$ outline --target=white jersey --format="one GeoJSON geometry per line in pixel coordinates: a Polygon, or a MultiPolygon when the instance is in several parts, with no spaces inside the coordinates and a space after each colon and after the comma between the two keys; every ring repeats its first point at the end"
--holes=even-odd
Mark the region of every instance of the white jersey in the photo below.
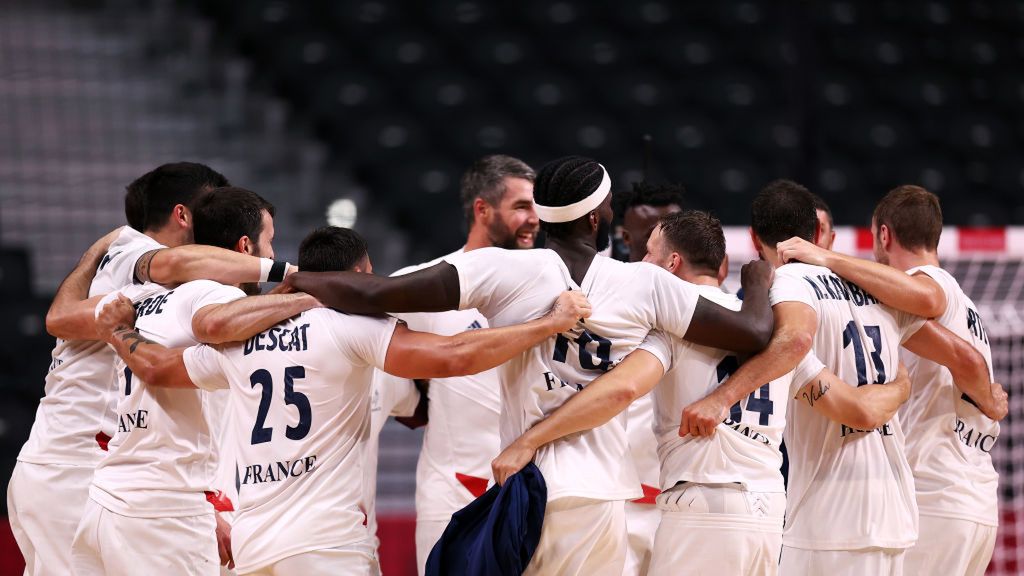
{"type": "MultiPolygon", "coordinates": [[[[18,460],[36,464],[53,464],[95,466],[103,456],[107,441],[114,432],[116,419],[114,411],[117,400],[117,381],[114,369],[115,353],[102,341],[58,340],[52,354],[52,361],[45,382],[45,395],[40,401],[30,436],[18,456],[18,460]]],[[[111,245],[98,268],[89,290],[89,297],[110,293],[134,283],[134,269],[137,261],[144,253],[164,247],[148,236],[125,226],[111,245]]]]}
{"type": "MultiPolygon", "coordinates": [[[[901,356],[908,369],[913,386],[910,397],[900,410],[901,421],[907,433],[907,456],[914,475],[918,506],[921,514],[967,520],[993,526],[998,526],[998,474],[993,467],[990,452],[999,437],[1000,425],[983,414],[955,385],[947,368],[903,350],[901,356]]],[[[943,288],[947,303],[946,310],[935,320],[974,347],[985,357],[991,377],[992,363],[988,336],[976,307],[949,273],[935,266],[921,266],[907,272],[927,274],[943,288]]]]}
{"type": "MultiPolygon", "coordinates": [[[[581,289],[593,306],[594,314],[571,332],[557,335],[499,367],[502,401],[500,428],[502,447],[509,444],[601,374],[610,369],[641,343],[651,329],[659,328],[680,337],[687,332],[699,295],[694,286],[649,263],[626,264],[604,257],[595,257],[580,286],[576,285],[560,257],[552,250],[540,249],[519,251],[485,248],[448,257],[447,261],[457,268],[461,292],[460,309],[477,308],[495,328],[523,322],[545,315],[560,293],[568,289],[581,289]]],[[[546,479],[549,501],[569,496],[606,500],[627,500],[641,497],[640,483],[629,455],[623,413],[602,426],[552,442],[539,450],[534,460],[546,479]]]]}
{"type": "Polygon", "coordinates": [[[660,467],[657,450],[657,438],[653,430],[654,418],[653,391],[637,399],[628,406],[626,412],[626,431],[632,460],[636,468],[644,495],[640,502],[654,506],[654,498],[660,490],[658,490],[660,473],[660,467]]]}
{"type": "MultiPolygon", "coordinates": [[[[428,521],[448,521],[453,513],[467,505],[485,489],[492,476],[490,463],[500,452],[499,428],[500,398],[497,368],[472,375],[432,379],[428,392],[428,420],[416,471],[416,519],[428,521]]],[[[476,308],[436,313],[401,314],[401,318],[414,330],[449,336],[472,330],[490,327],[487,320],[476,308]]],[[[434,265],[445,259],[441,258],[427,263],[399,270],[394,275],[402,275],[434,265]]],[[[448,256],[463,254],[462,249],[448,256]]]]}
{"type": "Polygon", "coordinates": [[[412,380],[397,377],[375,369],[372,384],[370,411],[370,432],[365,444],[364,500],[367,517],[367,529],[374,543],[374,548],[379,548],[379,540],[377,536],[376,501],[379,442],[380,433],[389,416],[406,417],[413,416],[419,401],[420,394],[412,380]]]}
{"type": "MultiPolygon", "coordinates": [[[[124,516],[147,518],[193,516],[214,511],[207,499],[206,492],[213,492],[216,481],[221,418],[224,414],[226,396],[188,388],[165,388],[149,386],[143,380],[136,378],[118,356],[116,365],[119,378],[118,427],[109,444],[109,453],[97,466],[89,496],[108,510],[124,516]]],[[[171,348],[198,344],[192,329],[192,317],[205,306],[226,303],[245,296],[238,288],[206,280],[198,280],[170,289],[151,283],[123,288],[101,300],[97,310],[120,294],[132,300],[136,308],[136,329],[148,339],[171,348]]]]}
{"type": "MultiPolygon", "coordinates": [[[[654,331],[641,348],[657,356],[666,367],[665,376],[653,391],[655,408],[655,434],[658,440],[658,456],[661,462],[661,488],[666,491],[681,482],[718,484],[739,483],[752,492],[781,493],[785,491],[780,469],[782,462],[780,447],[785,426],[789,399],[825,367],[812,353],[808,353],[795,370],[775,380],[765,383],[743,400],[731,407],[729,417],[717,426],[717,432],[708,438],[680,437],[678,433],[683,409],[716,389],[741,366],[736,354],[727,351],[693,344],[654,331]]],[[[727,308],[740,310],[741,300],[712,286],[698,286],[701,295],[727,308]]]]}
{"type": "MultiPolygon", "coordinates": [[[[787,513],[784,544],[789,547],[820,550],[853,550],[871,547],[904,548],[914,545],[917,535],[917,514],[912,477],[904,450],[904,435],[897,416],[877,430],[859,431],[829,420],[802,401],[792,401],[785,434],[790,459],[787,513]]],[[[818,321],[813,350],[816,356],[844,382],[862,385],[892,381],[898,370],[899,346],[922,326],[925,320],[888,308],[858,286],[839,277],[826,268],[794,262],[777,268],[770,296],[772,305],[790,301],[805,303],[815,311],[818,321]]]]}
{"type": "Polygon", "coordinates": [[[235,427],[236,457],[239,470],[239,508],[231,531],[237,573],[248,573],[294,554],[368,541],[365,495],[365,444],[370,432],[370,394],[374,368],[382,368],[397,320],[348,315],[317,308],[303,313],[241,343],[219,350],[205,345],[186,349],[183,361],[194,384],[206,390],[230,388],[229,408],[235,427]]]}

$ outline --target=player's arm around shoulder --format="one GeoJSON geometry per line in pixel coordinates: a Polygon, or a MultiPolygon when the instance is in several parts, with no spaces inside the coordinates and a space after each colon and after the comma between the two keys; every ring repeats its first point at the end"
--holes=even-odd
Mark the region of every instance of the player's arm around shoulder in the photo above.
{"type": "Polygon", "coordinates": [[[497,483],[501,484],[531,461],[540,447],[566,436],[598,427],[606,423],[627,408],[632,402],[651,391],[663,377],[667,369],[664,356],[649,348],[640,348],[630,353],[612,370],[603,374],[573,396],[546,418],[537,423],[507,447],[492,462],[492,472],[497,483]]]}
{"type": "Polygon", "coordinates": [[[741,273],[741,281],[745,295],[741,309],[737,311],[729,309],[703,297],[698,298],[688,329],[683,337],[688,341],[705,346],[745,353],[759,352],[767,346],[773,333],[774,319],[769,300],[769,291],[774,273],[772,266],[765,261],[753,261],[743,266],[741,273]]]}
{"type": "Polygon", "coordinates": [[[901,362],[896,379],[884,384],[869,384],[861,386],[846,383],[828,369],[822,369],[818,374],[799,389],[794,397],[799,402],[805,403],[831,420],[858,430],[870,430],[883,426],[893,418],[899,408],[909,397],[911,387],[908,372],[901,362]]]}
{"type": "Polygon", "coordinates": [[[153,282],[164,285],[174,285],[201,279],[208,279],[227,284],[233,284],[270,281],[279,282],[298,269],[286,263],[249,255],[213,246],[192,244],[168,248],[158,248],[142,254],[134,264],[134,278],[137,283],[153,282]]]}
{"type": "Polygon", "coordinates": [[[117,228],[95,242],[83,255],[77,265],[61,284],[48,311],[45,319],[47,332],[54,337],[69,340],[97,340],[98,336],[95,329],[94,310],[102,296],[89,299],[89,289],[99,267],[110,246],[120,233],[121,228],[117,228]]]}
{"type": "Polygon", "coordinates": [[[986,416],[997,421],[1005,417],[1008,411],[1008,400],[1005,390],[1000,384],[992,382],[988,364],[982,354],[970,344],[934,320],[929,320],[902,344],[912,353],[945,366],[949,369],[957,388],[971,399],[986,416]]]}
{"type": "Polygon", "coordinates": [[[249,296],[225,303],[207,305],[196,311],[192,318],[192,331],[198,341],[209,344],[219,344],[246,340],[290,318],[308,310],[323,306],[315,297],[302,292],[285,294],[270,294],[249,296]]]}
{"type": "Polygon", "coordinates": [[[827,250],[801,238],[795,237],[778,244],[778,252],[784,262],[796,261],[828,268],[838,275],[863,288],[881,302],[898,310],[926,318],[934,318],[944,313],[947,305],[945,292],[940,284],[927,274],[920,272],[910,275],[890,266],[827,250]]]}
{"type": "Polygon", "coordinates": [[[703,398],[683,408],[679,436],[693,435],[699,437],[713,435],[717,425],[727,418],[729,407],[746,397],[765,382],[782,376],[794,369],[811,349],[817,325],[817,315],[811,307],[802,302],[781,302],[770,308],[775,319],[775,329],[767,346],[763,351],[748,360],[720,386],[703,398]]]}
{"type": "Polygon", "coordinates": [[[497,366],[554,335],[566,331],[591,314],[590,304],[579,291],[567,291],[560,294],[549,312],[540,318],[522,324],[499,328],[472,330],[448,337],[410,330],[403,325],[397,326],[387,351],[384,370],[390,374],[406,378],[430,379],[475,374],[497,366]]]}
{"type": "Polygon", "coordinates": [[[97,311],[96,322],[96,329],[101,338],[112,346],[135,376],[149,385],[164,387],[183,388],[195,388],[185,367],[182,348],[169,349],[146,338],[135,329],[135,310],[131,301],[123,295],[119,294],[97,311]]]}

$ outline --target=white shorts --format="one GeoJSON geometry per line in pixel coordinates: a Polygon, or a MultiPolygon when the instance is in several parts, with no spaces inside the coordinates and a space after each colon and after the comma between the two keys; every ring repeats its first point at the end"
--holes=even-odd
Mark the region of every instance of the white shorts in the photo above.
{"type": "Polygon", "coordinates": [[[42,465],[18,461],[15,467],[8,488],[8,507],[11,529],[26,563],[25,576],[66,576],[72,572],[71,549],[75,534],[89,497],[89,489],[95,468],[86,466],[42,465]]]}
{"type": "Polygon", "coordinates": [[[447,520],[417,520],[415,531],[416,557],[418,576],[424,576],[425,572],[425,564],[433,547],[439,540],[449,523],[447,520]]]}
{"type": "Polygon", "coordinates": [[[216,523],[212,507],[210,513],[197,516],[166,518],[140,518],[124,516],[112,512],[90,499],[87,504],[72,546],[72,559],[75,576],[137,576],[141,574],[195,576],[220,576],[220,565],[216,534],[216,523]]]}
{"type": "Polygon", "coordinates": [[[687,574],[698,576],[728,574],[759,576],[773,576],[777,574],[786,502],[784,493],[749,492],[737,484],[706,484],[682,483],[659,495],[656,502],[663,514],[657,531],[650,571],[651,576],[687,574]]]}
{"type": "MultiPolygon", "coordinates": [[[[810,550],[783,546],[782,558],[780,568],[780,576],[803,576],[820,574],[830,576],[902,576],[905,553],[905,549],[872,548],[857,550],[810,550]]],[[[936,574],[953,574],[953,572],[942,571],[936,574]]],[[[915,575],[925,576],[925,573],[910,573],[915,575]]]]}
{"type": "Polygon", "coordinates": [[[309,551],[288,557],[252,572],[245,573],[240,576],[380,576],[379,565],[374,548],[374,542],[372,538],[364,542],[339,547],[309,551]]]}
{"type": "Polygon", "coordinates": [[[648,572],[653,551],[655,536],[661,517],[661,511],[653,504],[642,504],[631,502],[624,502],[628,543],[627,554],[623,576],[645,576],[648,572]]]}
{"type": "Polygon", "coordinates": [[[964,520],[920,515],[919,521],[919,536],[915,546],[907,550],[904,565],[907,574],[937,574],[944,573],[968,576],[979,576],[984,574],[991,559],[996,541],[997,527],[964,520]]]}
{"type": "Polygon", "coordinates": [[[534,555],[522,576],[622,576],[625,561],[627,542],[623,501],[608,501],[574,497],[566,497],[547,503],[540,540],[534,555]]]}

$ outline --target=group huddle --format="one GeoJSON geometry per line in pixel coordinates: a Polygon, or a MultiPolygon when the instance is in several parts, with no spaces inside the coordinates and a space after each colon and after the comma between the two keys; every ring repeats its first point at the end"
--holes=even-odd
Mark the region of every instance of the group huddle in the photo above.
{"type": "Polygon", "coordinates": [[[463,573],[466,567],[438,563],[450,517],[495,482],[503,487],[533,462],[547,496],[528,552],[499,565],[500,572],[536,575],[815,575],[984,574],[995,543],[998,477],[989,455],[1008,407],[1006,393],[992,378],[988,338],[976,307],[939,263],[936,252],[943,221],[937,197],[917,186],[900,186],[879,201],[872,220],[876,263],[831,252],[831,216],[820,199],[793,181],[766,184],[751,206],[751,238],[762,259],[742,266],[740,294],[722,290],[729,266],[721,223],[714,216],[637,189],[616,199],[630,263],[606,257],[615,218],[610,176],[596,160],[575,156],[554,160],[537,171],[508,156],[487,156],[471,166],[461,183],[469,233],[462,250],[387,277],[374,275],[367,245],[353,230],[328,226],[311,232],[300,245],[297,267],[273,259],[274,206],[201,164],[164,164],[128,185],[124,206],[128,224],[95,242],[61,285],[47,316],[47,330],[58,339],[31,437],[21,452],[7,492],[11,525],[30,574],[122,575],[135,574],[379,575],[374,516],[377,436],[387,416],[427,429],[417,474],[417,562],[420,573],[463,573]],[[788,454],[788,475],[783,478],[783,440],[788,454]],[[279,283],[260,295],[261,282],[279,283]]]}

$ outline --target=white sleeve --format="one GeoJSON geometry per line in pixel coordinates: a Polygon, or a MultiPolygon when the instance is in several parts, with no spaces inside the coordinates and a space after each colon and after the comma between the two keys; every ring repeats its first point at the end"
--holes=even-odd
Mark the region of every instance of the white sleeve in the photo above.
{"type": "Polygon", "coordinates": [[[195,386],[201,389],[211,391],[229,388],[229,383],[222,366],[223,354],[213,347],[206,345],[199,345],[186,348],[183,353],[183,361],[190,379],[195,386]]]}
{"type": "Polygon", "coordinates": [[[340,352],[347,355],[353,363],[371,366],[383,370],[388,349],[396,327],[399,321],[392,317],[385,318],[342,314],[338,313],[327,325],[340,352]]]}
{"type": "Polygon", "coordinates": [[[206,280],[201,280],[188,283],[189,286],[194,286],[195,290],[192,294],[191,300],[185,308],[187,311],[189,320],[201,309],[209,305],[222,304],[243,298],[247,295],[237,287],[221,284],[217,282],[206,280]]]}
{"type": "Polygon", "coordinates": [[[897,322],[897,326],[900,333],[900,345],[904,343],[920,330],[928,320],[924,318],[905,312],[889,308],[895,316],[897,322]]]}
{"type": "Polygon", "coordinates": [[[800,302],[806,304],[818,312],[818,301],[813,295],[811,287],[803,277],[788,272],[784,266],[776,270],[775,277],[769,292],[769,301],[772,306],[784,302],[800,302]]]}
{"type": "Polygon", "coordinates": [[[118,287],[129,286],[136,283],[135,268],[138,261],[143,255],[149,252],[165,248],[164,246],[137,242],[133,242],[129,247],[112,249],[102,261],[99,270],[109,276],[112,285],[118,287]]]}
{"type": "Polygon", "coordinates": [[[381,386],[387,388],[385,398],[386,402],[382,407],[390,416],[403,417],[409,417],[413,416],[420,400],[420,393],[412,380],[396,377],[382,372],[381,386]]]}
{"type": "MultiPolygon", "coordinates": [[[[641,264],[649,271],[652,301],[655,312],[655,327],[679,338],[683,338],[687,332],[700,296],[698,289],[694,284],[681,280],[662,268],[649,264],[641,264]]],[[[709,300],[714,306],[718,304],[709,300]]]]}
{"type": "Polygon", "coordinates": [[[796,393],[815,378],[825,367],[825,366],[815,354],[813,350],[809,351],[792,372],[792,379],[791,394],[795,396],[796,393]]]}
{"type": "Polygon", "coordinates": [[[638,348],[647,351],[656,357],[663,365],[664,372],[668,372],[672,368],[674,344],[671,337],[663,332],[655,330],[650,332],[638,348]]]}
{"type": "Polygon", "coordinates": [[[483,248],[448,256],[444,260],[456,268],[460,286],[459,310],[478,309],[482,315],[490,320],[511,305],[516,305],[525,309],[548,309],[554,300],[549,284],[556,282],[562,283],[566,289],[571,287],[568,280],[553,266],[554,262],[540,251],[528,250],[508,250],[497,248],[483,248]],[[546,302],[527,302],[532,298],[546,298],[546,302]],[[545,286],[545,290],[530,290],[537,284],[545,286]]]}
{"type": "Polygon", "coordinates": [[[98,318],[100,313],[105,306],[117,298],[120,292],[116,291],[107,294],[98,302],[94,310],[94,318],[98,318]]]}

